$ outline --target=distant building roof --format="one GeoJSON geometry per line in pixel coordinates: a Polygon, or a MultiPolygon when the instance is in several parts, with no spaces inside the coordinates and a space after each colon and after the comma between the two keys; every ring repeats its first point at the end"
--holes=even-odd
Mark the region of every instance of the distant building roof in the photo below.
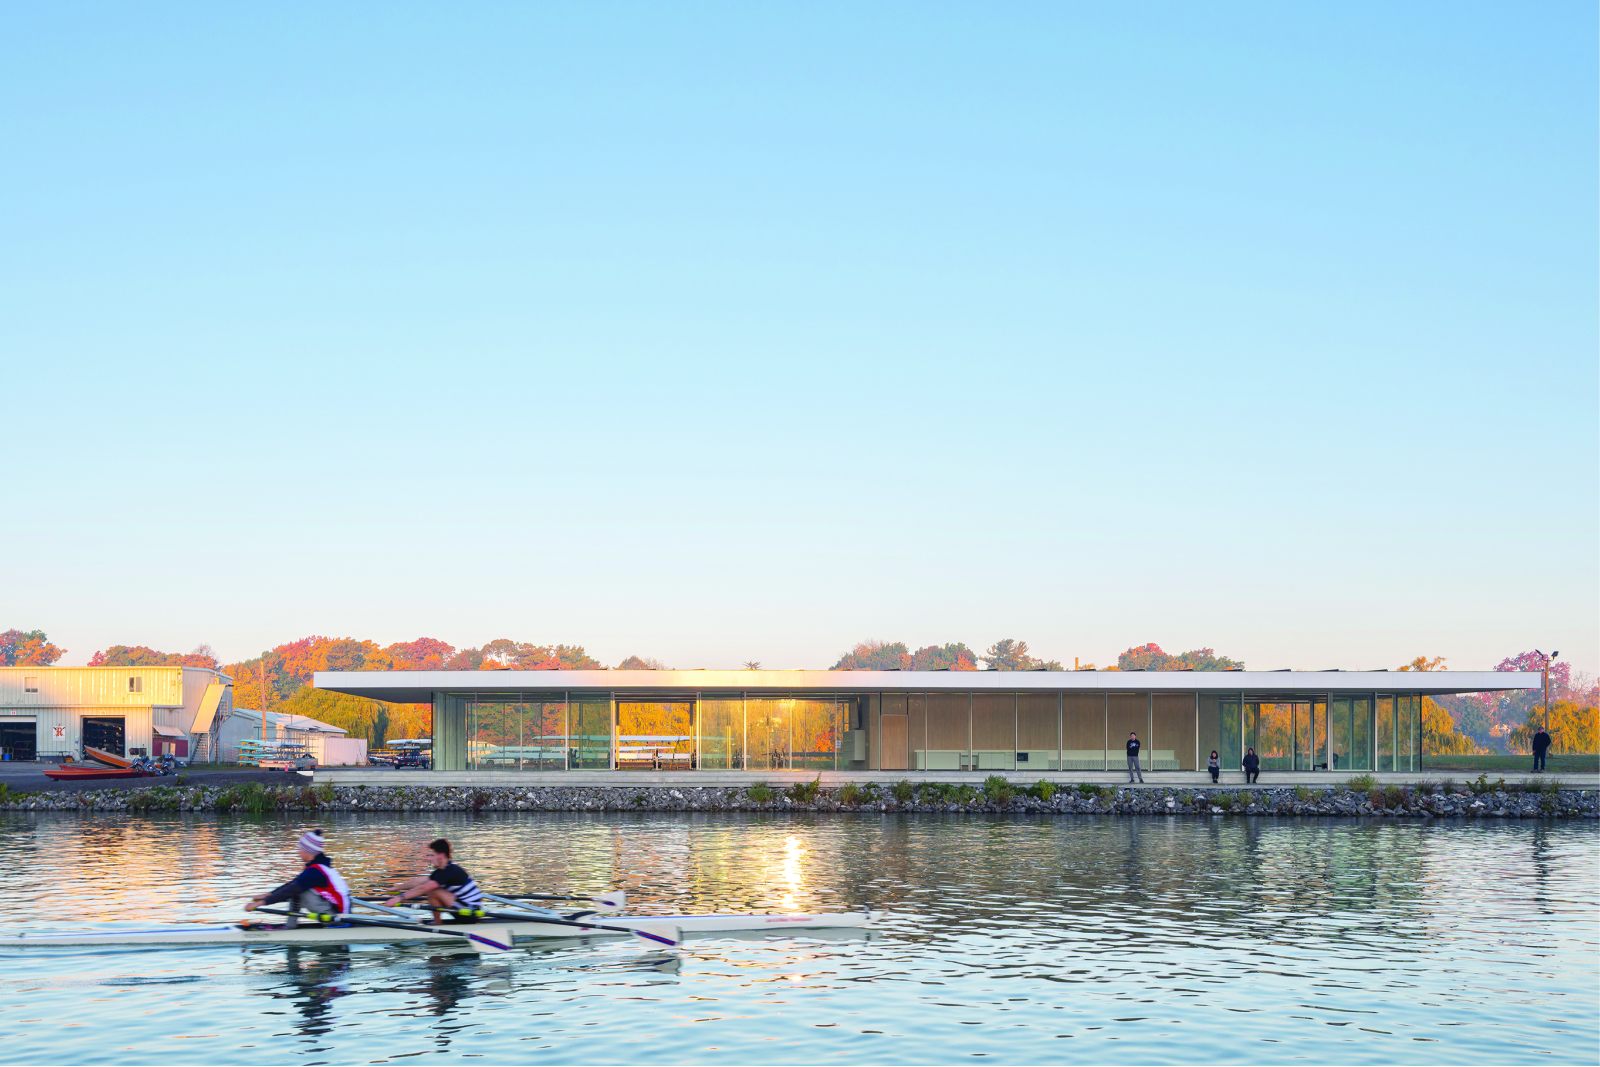
{"type": "MultiPolygon", "coordinates": [[[[307,732],[317,732],[340,735],[348,735],[349,730],[301,715],[289,715],[281,713],[267,712],[266,717],[268,722],[282,729],[307,732]]],[[[235,707],[232,714],[260,721],[261,713],[255,709],[235,707]]]]}

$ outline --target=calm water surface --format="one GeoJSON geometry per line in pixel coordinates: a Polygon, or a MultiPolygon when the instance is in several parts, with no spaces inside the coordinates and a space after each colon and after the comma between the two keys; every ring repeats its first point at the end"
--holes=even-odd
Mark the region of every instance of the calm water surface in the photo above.
{"type": "MultiPolygon", "coordinates": [[[[482,1058],[491,1062],[568,1063],[1065,1062],[1595,1063],[1600,1056],[1600,835],[1592,825],[1440,825],[1258,820],[928,817],[446,815],[432,820],[351,815],[326,821],[331,853],[358,890],[418,871],[421,845],[443,832],[478,879],[503,892],[621,887],[646,911],[889,909],[892,917],[869,935],[692,940],[677,954],[648,953],[630,941],[565,941],[491,957],[421,948],[295,949],[259,945],[177,950],[30,949],[0,953],[0,1028],[6,1063],[377,1063],[482,1058]]],[[[0,907],[5,927],[60,927],[71,922],[234,920],[242,899],[291,875],[293,821],[226,817],[147,819],[8,814],[0,823],[12,881],[0,907]]]]}

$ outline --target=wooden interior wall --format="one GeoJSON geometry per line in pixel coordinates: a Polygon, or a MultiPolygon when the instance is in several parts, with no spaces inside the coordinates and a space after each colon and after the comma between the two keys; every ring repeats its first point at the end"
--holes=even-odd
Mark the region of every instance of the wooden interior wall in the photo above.
{"type": "Polygon", "coordinates": [[[928,713],[927,748],[934,751],[968,751],[968,712],[969,698],[967,694],[957,694],[931,694],[927,697],[928,713]]]}
{"type": "Polygon", "coordinates": [[[972,695],[972,743],[974,751],[1012,751],[1015,745],[1016,708],[1014,694],[993,694],[985,693],[972,695]]]}
{"type": "Polygon", "coordinates": [[[1017,739],[1016,746],[1019,751],[1048,750],[1054,751],[1057,747],[1057,721],[1058,699],[1055,694],[1020,694],[1017,699],[1017,739]]]}
{"type": "Polygon", "coordinates": [[[1137,733],[1142,743],[1141,758],[1147,756],[1150,747],[1148,735],[1148,696],[1143,693],[1130,694],[1109,694],[1109,738],[1107,744],[1113,770],[1125,767],[1125,747],[1130,731],[1137,733]]]}
{"type": "Polygon", "coordinates": [[[1067,751],[1104,751],[1106,742],[1105,723],[1106,698],[1101,694],[1066,694],[1063,698],[1063,735],[1062,748],[1067,751]]]}
{"type": "Polygon", "coordinates": [[[1153,725],[1148,745],[1152,751],[1173,751],[1182,770],[1195,770],[1195,696],[1188,694],[1156,694],[1153,698],[1153,725]]]}

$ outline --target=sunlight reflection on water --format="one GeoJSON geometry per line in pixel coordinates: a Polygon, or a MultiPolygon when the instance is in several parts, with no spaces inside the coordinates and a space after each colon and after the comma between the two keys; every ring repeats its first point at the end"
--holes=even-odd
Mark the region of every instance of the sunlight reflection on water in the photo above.
{"type": "MultiPolygon", "coordinates": [[[[695,939],[678,955],[643,952],[627,941],[566,941],[490,958],[417,947],[7,951],[0,979],[0,1021],[9,1062],[384,1062],[399,1057],[556,1062],[943,1062],[971,1056],[1010,1062],[1595,1062],[1600,918],[1594,891],[1600,836],[1591,825],[1434,825],[1301,820],[800,816],[443,814],[431,817],[328,816],[330,851],[356,889],[374,889],[418,870],[421,845],[443,832],[478,879],[500,891],[627,889],[632,911],[889,909],[890,917],[870,935],[695,939]]],[[[11,814],[0,819],[14,884],[0,905],[7,928],[128,921],[234,920],[243,898],[292,874],[294,821],[204,816],[148,819],[11,814]]]]}

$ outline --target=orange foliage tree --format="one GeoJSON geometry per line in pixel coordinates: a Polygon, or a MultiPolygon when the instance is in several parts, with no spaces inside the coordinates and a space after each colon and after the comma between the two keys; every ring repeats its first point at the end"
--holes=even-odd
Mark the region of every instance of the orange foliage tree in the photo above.
{"type": "Polygon", "coordinates": [[[0,634],[0,666],[48,666],[59,660],[66,651],[48,642],[47,636],[43,630],[25,631],[10,629],[0,634]]]}
{"type": "Polygon", "coordinates": [[[87,665],[91,667],[114,666],[140,667],[147,666],[183,666],[216,669],[219,665],[212,647],[203,643],[190,653],[162,653],[145,646],[114,645],[93,655],[87,665]]]}

